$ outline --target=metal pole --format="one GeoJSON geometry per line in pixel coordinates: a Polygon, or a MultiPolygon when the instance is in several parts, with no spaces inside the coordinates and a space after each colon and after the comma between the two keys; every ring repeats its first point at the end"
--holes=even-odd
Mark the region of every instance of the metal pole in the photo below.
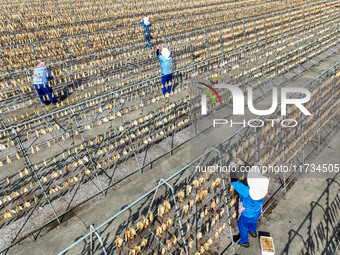
{"type": "MultiPolygon", "coordinates": [[[[154,95],[156,99],[157,109],[159,112],[160,116],[162,120],[162,128],[164,133],[166,133],[167,132],[164,124],[164,117],[162,113],[161,109],[159,105],[159,101],[158,98],[160,97],[158,93],[157,93],[155,89],[155,85],[154,81],[150,81],[150,87],[151,85],[153,92],[154,90],[154,95]]],[[[170,152],[171,150],[171,145],[168,144],[169,150],[170,152]]]]}
{"type": "Polygon", "coordinates": [[[321,145],[321,115],[322,99],[322,84],[320,80],[319,81],[319,96],[318,113],[318,151],[320,151],[321,145]]]}
{"type": "Polygon", "coordinates": [[[103,254],[106,255],[107,255],[107,253],[103,240],[97,231],[91,223],[90,227],[91,233],[91,237],[93,232],[97,237],[99,241],[101,246],[102,246],[103,254]]]}
{"type": "MultiPolygon", "coordinates": [[[[285,137],[283,129],[281,127],[281,140],[282,150],[282,154],[281,158],[282,160],[282,164],[285,164],[286,159],[285,152],[285,143],[284,141],[285,137]]],[[[286,193],[286,178],[285,171],[283,171],[283,176],[284,180],[282,181],[284,181],[283,186],[284,184],[284,188],[283,188],[286,193]]]]}
{"type": "MultiPolygon", "coordinates": [[[[130,128],[128,126],[127,130],[130,144],[131,144],[131,147],[133,151],[135,158],[138,168],[141,168],[139,163],[137,155],[135,150],[135,146],[132,146],[133,143],[132,142],[130,128]]],[[[118,99],[119,98],[118,93],[116,93],[116,97],[119,108],[119,111],[121,111],[123,105],[121,105],[118,99]]],[[[126,122],[125,115],[123,112],[122,117],[125,124],[126,122]]],[[[125,103],[125,99],[126,99],[125,97],[124,101],[125,103]]]]}
{"type": "Polygon", "coordinates": [[[182,236],[182,238],[186,253],[188,255],[188,249],[185,238],[185,233],[184,235],[182,223],[180,217],[177,203],[173,186],[169,184],[166,180],[162,179],[160,179],[160,184],[166,184],[170,189],[172,193],[173,200],[175,204],[176,214],[178,218],[178,222],[180,227],[180,231],[182,236]]]}
{"type": "Polygon", "coordinates": [[[154,237],[161,245],[163,247],[167,250],[170,255],[172,255],[172,253],[167,249],[166,245],[164,245],[162,241],[161,242],[161,238],[160,240],[149,227],[147,228],[149,231],[154,237]]]}
{"type": "Polygon", "coordinates": [[[12,127],[12,131],[15,136],[15,137],[20,148],[21,152],[25,159],[27,167],[29,168],[30,172],[34,178],[33,179],[35,178],[39,185],[53,212],[59,224],[61,223],[59,219],[59,217],[54,208],[49,198],[48,197],[46,192],[34,168],[31,163],[30,159],[26,153],[24,148],[18,135],[15,129],[13,128],[12,127]]]}
{"type": "MultiPolygon", "coordinates": [[[[334,97],[335,93],[336,78],[337,80],[336,75],[336,71],[334,66],[333,72],[334,78],[333,76],[332,87],[332,105],[335,105],[336,101],[335,96],[334,97]]],[[[331,113],[332,117],[331,118],[331,124],[332,130],[331,135],[332,137],[335,133],[335,129],[334,126],[335,128],[334,122],[335,112],[334,108],[332,108],[331,113]]]]}
{"type": "Polygon", "coordinates": [[[257,128],[254,128],[255,143],[256,153],[256,161],[258,165],[259,162],[259,152],[258,139],[257,128]]]}
{"type": "MultiPolygon", "coordinates": [[[[86,142],[81,131],[79,130],[80,135],[84,145],[86,152],[86,153],[90,159],[93,165],[94,175],[98,182],[100,189],[99,189],[105,196],[104,188],[103,190],[102,184],[99,178],[97,171],[95,171],[96,167],[96,164],[92,157],[92,156],[89,150],[86,142]]],[[[80,127],[79,123],[77,119],[74,111],[73,108],[70,108],[71,113],[72,111],[73,117],[74,119],[78,129],[80,128],[80,127]]]]}
{"type": "Polygon", "coordinates": [[[225,201],[225,205],[227,206],[225,206],[227,210],[228,223],[229,227],[230,235],[231,243],[232,241],[233,250],[235,250],[234,246],[233,233],[232,227],[231,224],[231,218],[229,206],[228,196],[227,187],[225,182],[225,178],[222,178],[223,187],[224,191],[223,190],[225,201]]]}

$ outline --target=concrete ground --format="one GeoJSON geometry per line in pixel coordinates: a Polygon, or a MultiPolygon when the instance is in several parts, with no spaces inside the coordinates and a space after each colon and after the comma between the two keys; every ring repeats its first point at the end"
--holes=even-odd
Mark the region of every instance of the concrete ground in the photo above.
{"type": "MultiPolygon", "coordinates": [[[[290,255],[304,254],[313,255],[324,254],[331,255],[340,253],[336,248],[339,244],[340,240],[340,181],[340,174],[333,172],[322,173],[322,175],[308,172],[303,174],[298,177],[295,183],[291,188],[283,197],[278,204],[272,211],[268,211],[260,221],[258,231],[268,232],[273,237],[276,251],[276,255],[290,255]]],[[[338,133],[319,155],[313,159],[310,163],[319,164],[339,164],[340,138],[340,133],[338,133]]],[[[241,248],[235,253],[238,255],[250,255],[261,254],[259,240],[250,237],[250,248],[241,248]]]]}

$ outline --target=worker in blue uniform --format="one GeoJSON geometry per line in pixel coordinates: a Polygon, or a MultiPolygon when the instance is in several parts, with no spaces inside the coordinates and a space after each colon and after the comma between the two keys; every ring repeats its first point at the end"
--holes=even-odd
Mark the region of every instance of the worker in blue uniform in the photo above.
{"type": "Polygon", "coordinates": [[[235,242],[240,240],[239,244],[244,247],[249,247],[248,236],[248,231],[253,238],[257,237],[256,230],[257,232],[257,221],[260,216],[262,212],[264,198],[268,191],[269,179],[262,175],[259,168],[254,167],[248,172],[247,182],[248,186],[238,181],[231,183],[234,189],[238,192],[240,196],[239,205],[239,210],[238,227],[240,234],[233,237],[235,242]]]}
{"type": "Polygon", "coordinates": [[[38,95],[40,99],[43,104],[48,105],[51,102],[54,106],[58,101],[54,98],[53,94],[53,90],[49,87],[49,80],[53,79],[53,77],[50,71],[47,67],[45,62],[41,62],[34,70],[33,75],[33,83],[38,95]],[[49,97],[50,101],[50,102],[47,100],[47,96],[49,97]]]}
{"type": "Polygon", "coordinates": [[[172,81],[172,58],[169,50],[161,45],[157,47],[157,51],[156,53],[161,65],[161,72],[162,78],[161,76],[161,81],[163,85],[162,92],[165,97],[166,93],[171,93],[172,86],[170,85],[172,81]],[[168,85],[167,87],[165,86],[168,85]]]}
{"type": "Polygon", "coordinates": [[[148,17],[144,17],[141,21],[141,23],[139,24],[143,25],[144,29],[145,29],[144,34],[145,35],[146,47],[150,47],[151,48],[153,47],[151,41],[151,25],[150,21],[148,17]]]}

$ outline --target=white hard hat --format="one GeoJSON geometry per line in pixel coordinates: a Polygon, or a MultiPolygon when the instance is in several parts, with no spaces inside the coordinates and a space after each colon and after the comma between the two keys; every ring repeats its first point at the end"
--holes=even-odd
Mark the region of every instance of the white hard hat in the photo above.
{"type": "Polygon", "coordinates": [[[162,56],[166,58],[167,59],[171,58],[170,57],[170,52],[167,48],[163,48],[162,51],[162,56]]]}
{"type": "Polygon", "coordinates": [[[262,175],[259,168],[257,167],[252,167],[249,172],[248,174],[247,181],[248,184],[250,189],[249,190],[250,197],[254,200],[259,200],[265,197],[268,191],[269,183],[269,179],[262,175]]]}
{"type": "Polygon", "coordinates": [[[148,17],[144,17],[144,24],[146,25],[150,25],[150,22],[148,17]]]}

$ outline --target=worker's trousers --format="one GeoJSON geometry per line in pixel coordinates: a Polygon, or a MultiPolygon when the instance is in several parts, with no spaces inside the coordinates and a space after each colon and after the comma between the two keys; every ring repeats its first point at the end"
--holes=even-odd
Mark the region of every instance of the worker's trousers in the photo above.
{"type": "Polygon", "coordinates": [[[49,84],[34,84],[35,88],[39,96],[42,103],[46,105],[50,104],[49,103],[47,100],[47,95],[54,106],[57,102],[57,100],[52,96],[53,90],[47,85],[49,84]]]}
{"type": "Polygon", "coordinates": [[[258,217],[250,218],[241,215],[238,221],[238,226],[241,238],[240,243],[247,243],[248,241],[248,228],[250,233],[255,233],[257,229],[257,223],[258,217]]]}
{"type": "Polygon", "coordinates": [[[147,47],[153,48],[151,47],[153,47],[151,41],[151,35],[147,33],[145,34],[146,46],[147,47]]]}
{"type": "Polygon", "coordinates": [[[170,74],[162,75],[161,80],[161,81],[163,85],[163,86],[162,90],[164,97],[167,91],[170,93],[171,93],[172,86],[168,83],[172,82],[172,75],[170,72],[170,74]],[[167,83],[168,87],[166,88],[165,86],[167,83]]]}

